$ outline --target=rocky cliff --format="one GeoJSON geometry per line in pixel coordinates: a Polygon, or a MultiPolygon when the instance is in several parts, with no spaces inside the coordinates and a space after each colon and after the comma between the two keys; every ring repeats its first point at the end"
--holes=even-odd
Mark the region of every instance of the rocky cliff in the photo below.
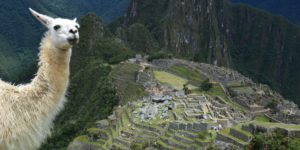
{"type": "Polygon", "coordinates": [[[239,3],[247,4],[263,9],[272,13],[275,14],[284,16],[293,22],[297,23],[298,25],[300,22],[300,13],[299,9],[300,5],[300,1],[296,0],[288,0],[290,1],[282,0],[231,0],[232,2],[239,3]]]}

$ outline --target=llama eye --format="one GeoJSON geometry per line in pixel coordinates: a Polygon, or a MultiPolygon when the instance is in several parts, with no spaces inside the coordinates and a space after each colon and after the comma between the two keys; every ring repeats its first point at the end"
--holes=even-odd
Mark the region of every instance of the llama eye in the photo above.
{"type": "Polygon", "coordinates": [[[79,29],[79,26],[78,25],[74,26],[78,29],[79,29]]]}
{"type": "Polygon", "coordinates": [[[55,25],[54,28],[54,30],[57,30],[61,28],[61,26],[59,25],[55,25]]]}

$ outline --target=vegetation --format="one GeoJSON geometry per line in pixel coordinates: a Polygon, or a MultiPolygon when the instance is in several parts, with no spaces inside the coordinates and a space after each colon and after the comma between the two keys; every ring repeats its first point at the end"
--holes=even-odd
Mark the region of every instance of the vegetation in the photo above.
{"type": "Polygon", "coordinates": [[[209,135],[208,131],[201,131],[199,134],[199,138],[202,140],[206,140],[208,135],[209,135]]]}
{"type": "Polygon", "coordinates": [[[273,109],[276,108],[276,107],[278,103],[276,100],[273,100],[267,104],[266,107],[267,108],[273,109]]]}
{"type": "Polygon", "coordinates": [[[114,67],[110,75],[113,79],[115,88],[117,89],[117,94],[120,100],[119,104],[120,103],[122,105],[127,104],[128,101],[136,100],[138,98],[146,94],[143,89],[143,85],[136,83],[136,78],[135,78],[140,68],[140,66],[136,64],[132,64],[125,63],[121,64],[120,64],[114,67]]]}
{"type": "Polygon", "coordinates": [[[181,89],[183,86],[183,85],[187,83],[187,80],[185,79],[170,73],[163,71],[154,71],[154,75],[157,80],[163,83],[169,84],[170,85],[177,89],[181,89]]]}
{"type": "Polygon", "coordinates": [[[188,83],[187,83],[183,85],[183,90],[186,96],[187,95],[191,93],[191,90],[189,90],[188,85],[188,83]]]}
{"type": "Polygon", "coordinates": [[[259,121],[255,121],[255,124],[270,128],[281,128],[295,130],[300,130],[300,125],[288,124],[280,123],[266,122],[266,119],[265,121],[257,120],[259,121]]]}
{"type": "Polygon", "coordinates": [[[207,92],[208,91],[213,87],[213,84],[209,81],[211,80],[207,79],[203,81],[200,86],[200,89],[207,92]]]}
{"type": "Polygon", "coordinates": [[[158,49],[158,45],[151,35],[151,34],[147,28],[142,24],[136,23],[137,24],[133,24],[127,28],[123,34],[122,39],[128,43],[128,44],[132,49],[141,53],[145,53],[156,52],[158,49]]]}
{"type": "Polygon", "coordinates": [[[148,61],[151,61],[157,59],[169,59],[173,58],[173,55],[170,53],[168,53],[160,51],[160,52],[155,53],[151,53],[148,59],[148,61]]]}
{"type": "Polygon", "coordinates": [[[199,70],[194,69],[184,66],[175,65],[170,68],[170,72],[171,72],[181,77],[183,77],[187,79],[192,83],[195,85],[197,85],[201,84],[201,83],[205,78],[205,76],[198,71],[199,70]]]}
{"type": "Polygon", "coordinates": [[[290,138],[280,133],[276,133],[268,134],[260,133],[256,135],[255,135],[253,140],[251,144],[251,148],[253,149],[260,150],[268,149],[269,150],[298,150],[300,146],[300,139],[294,138],[290,138]]]}
{"type": "Polygon", "coordinates": [[[83,133],[85,129],[86,129],[93,125],[96,120],[100,120],[111,114],[113,107],[117,105],[119,101],[114,88],[111,80],[108,76],[111,70],[110,67],[100,65],[96,66],[93,64],[85,67],[80,70],[76,75],[72,77],[69,92],[68,102],[66,103],[65,108],[60,114],[54,122],[55,126],[51,136],[41,149],[57,149],[65,147],[72,141],[74,137],[83,133]]]}
{"type": "Polygon", "coordinates": [[[256,121],[261,122],[271,122],[270,119],[264,116],[257,116],[255,119],[256,121]]]}

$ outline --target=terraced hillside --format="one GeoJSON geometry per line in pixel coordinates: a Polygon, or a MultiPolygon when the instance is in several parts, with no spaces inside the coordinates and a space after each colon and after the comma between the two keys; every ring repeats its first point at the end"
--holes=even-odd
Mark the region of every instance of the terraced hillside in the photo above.
{"type": "MultiPolygon", "coordinates": [[[[122,79],[128,78],[129,74],[125,72],[124,76],[115,77],[115,85],[123,84],[122,91],[136,91],[136,88],[140,87],[143,94],[136,94],[136,100],[126,100],[123,106],[116,107],[112,115],[106,119],[96,122],[94,128],[87,129],[86,134],[76,138],[68,146],[68,150],[93,149],[187,149],[204,149],[216,147],[217,148],[230,148],[245,149],[251,147],[251,142],[255,135],[260,132],[271,133],[277,131],[282,131],[286,135],[293,137],[300,137],[300,132],[299,117],[299,111],[296,105],[283,99],[281,96],[271,91],[268,86],[257,84],[235,71],[206,64],[202,64],[179,60],[155,60],[149,63],[143,59],[132,59],[114,67],[130,70],[130,66],[135,68],[139,65],[139,69],[138,73],[132,76],[127,85],[122,79]],[[206,90],[202,89],[201,86],[208,78],[212,85],[210,89],[206,90]],[[271,107],[269,103],[276,103],[276,106],[271,107]],[[137,81],[132,84],[133,78],[137,81]],[[285,117],[281,117],[284,112],[285,117]]],[[[115,72],[114,75],[119,74],[115,72]]]]}

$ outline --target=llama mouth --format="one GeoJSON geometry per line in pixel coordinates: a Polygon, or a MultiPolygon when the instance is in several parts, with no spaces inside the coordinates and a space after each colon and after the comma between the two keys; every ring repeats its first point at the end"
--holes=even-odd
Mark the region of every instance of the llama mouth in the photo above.
{"type": "Polygon", "coordinates": [[[68,39],[67,39],[69,43],[69,44],[74,45],[78,43],[78,38],[70,38],[68,39]]]}

